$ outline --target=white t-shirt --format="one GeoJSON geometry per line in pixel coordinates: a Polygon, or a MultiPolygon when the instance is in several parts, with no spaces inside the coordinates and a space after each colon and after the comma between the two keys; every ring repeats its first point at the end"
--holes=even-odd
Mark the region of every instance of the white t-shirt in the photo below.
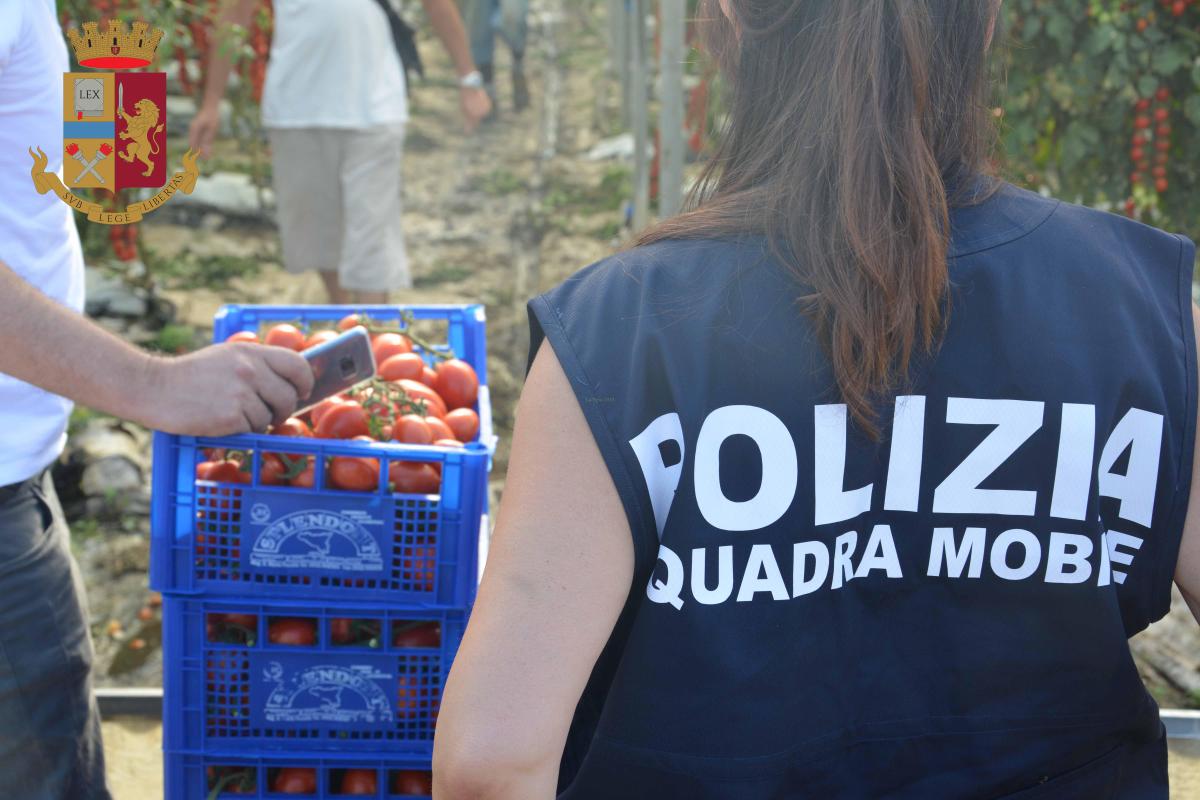
{"type": "MultiPolygon", "coordinates": [[[[0,260],[44,293],[78,312],[83,309],[84,291],[83,257],[71,209],[52,193],[37,195],[31,176],[30,146],[41,148],[49,158],[48,168],[62,174],[62,74],[69,69],[66,46],[56,17],[53,0],[0,0],[0,260]]],[[[62,450],[71,402],[0,373],[0,487],[32,477],[53,462],[62,450]]]]}
{"type": "Polygon", "coordinates": [[[406,90],[398,57],[386,15],[374,0],[276,0],[273,37],[263,95],[262,110],[264,126],[278,128],[338,128],[361,129],[402,124],[408,119],[406,90]]]}

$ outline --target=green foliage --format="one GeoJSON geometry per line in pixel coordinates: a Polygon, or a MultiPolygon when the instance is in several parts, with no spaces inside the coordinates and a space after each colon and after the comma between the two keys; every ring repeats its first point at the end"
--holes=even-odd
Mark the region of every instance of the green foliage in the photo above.
{"type": "Polygon", "coordinates": [[[186,248],[173,257],[163,257],[154,249],[143,245],[143,254],[148,271],[168,286],[181,289],[200,288],[226,288],[232,279],[256,275],[262,263],[262,257],[230,254],[198,254],[186,248]]]}
{"type": "Polygon", "coordinates": [[[632,175],[629,169],[623,166],[615,166],[607,169],[598,183],[587,185],[576,183],[563,174],[554,173],[547,177],[544,204],[546,211],[574,211],[582,213],[597,213],[619,210],[622,204],[632,193],[632,175]]]}
{"type": "Polygon", "coordinates": [[[1003,6],[1010,44],[1005,57],[1002,134],[1009,175],[1030,188],[1046,188],[1067,200],[1133,213],[1151,224],[1190,233],[1195,238],[1200,232],[1200,165],[1195,156],[1200,150],[1200,4],[1194,0],[1082,0],[1070,3],[1041,0],[1008,0],[1003,6]],[[1166,127],[1154,116],[1166,113],[1166,127]]]}
{"type": "Polygon", "coordinates": [[[485,175],[481,180],[479,189],[492,196],[500,196],[525,191],[527,187],[525,181],[506,168],[500,167],[485,175]]]}
{"type": "Polygon", "coordinates": [[[172,323],[160,329],[151,345],[153,349],[166,353],[175,354],[181,354],[197,348],[197,333],[193,327],[172,323]]]}

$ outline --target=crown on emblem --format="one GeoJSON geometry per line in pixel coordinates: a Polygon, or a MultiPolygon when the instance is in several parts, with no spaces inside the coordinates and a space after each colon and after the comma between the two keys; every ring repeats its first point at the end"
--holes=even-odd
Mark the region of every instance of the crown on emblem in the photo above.
{"type": "Polygon", "coordinates": [[[68,34],[78,62],[81,66],[96,68],[125,69],[143,67],[150,64],[163,33],[160,29],[152,28],[144,21],[134,22],[128,31],[123,20],[109,19],[104,33],[100,33],[98,22],[87,22],[83,24],[82,31],[70,30],[68,34]]]}

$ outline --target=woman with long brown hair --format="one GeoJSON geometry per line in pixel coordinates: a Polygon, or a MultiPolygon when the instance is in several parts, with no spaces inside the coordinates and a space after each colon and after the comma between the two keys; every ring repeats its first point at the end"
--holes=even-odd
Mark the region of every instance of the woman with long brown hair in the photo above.
{"type": "Polygon", "coordinates": [[[1196,249],[1186,238],[1019,190],[988,175],[993,143],[987,66],[1000,0],[706,0],[700,13],[730,89],[729,127],[688,211],[647,232],[636,247],[586,269],[530,304],[533,358],[516,425],[506,491],[478,601],[445,692],[434,756],[438,798],[1167,798],[1163,726],[1130,656],[1126,639],[1168,611],[1172,578],[1200,615],[1200,502],[1192,504],[1197,385],[1191,278],[1196,249]]]}

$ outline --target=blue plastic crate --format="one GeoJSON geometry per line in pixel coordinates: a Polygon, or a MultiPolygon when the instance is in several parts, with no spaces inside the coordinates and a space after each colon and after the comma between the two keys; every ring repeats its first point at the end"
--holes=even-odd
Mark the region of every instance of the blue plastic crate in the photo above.
{"type": "Polygon", "coordinates": [[[318,305],[251,305],[229,304],[221,307],[214,318],[213,340],[220,343],[238,331],[257,331],[261,328],[284,322],[296,324],[303,329],[307,327],[329,327],[349,314],[358,313],[378,322],[395,323],[403,330],[406,326],[402,318],[406,313],[419,322],[444,321],[447,327],[445,343],[435,342],[435,350],[452,349],[457,357],[471,364],[477,372],[481,385],[487,385],[486,358],[486,317],[483,305],[374,305],[356,306],[318,305]]]}
{"type": "Polygon", "coordinates": [[[340,792],[346,769],[369,770],[375,774],[378,793],[358,796],[392,800],[429,800],[429,794],[398,794],[389,792],[400,771],[430,771],[429,759],[390,756],[386,758],[327,754],[252,754],[243,750],[227,753],[200,753],[166,750],[164,754],[165,796],[171,800],[207,800],[221,777],[234,770],[239,772],[238,778],[248,776],[245,789],[218,793],[219,798],[273,798],[302,797],[332,800],[348,796],[340,792]],[[306,795],[284,794],[270,791],[273,781],[284,767],[314,770],[318,792],[306,795]]]}
{"type": "Polygon", "coordinates": [[[486,507],[488,450],[478,442],[459,448],[259,435],[212,438],[154,435],[151,571],[151,587],[164,593],[244,598],[326,600],[337,602],[380,602],[463,608],[472,605],[477,584],[479,523],[486,507]],[[329,487],[327,461],[337,456],[367,456],[380,462],[380,482],[373,491],[353,492],[329,487]],[[438,495],[399,494],[389,491],[388,467],[394,461],[431,462],[442,472],[438,495]],[[307,457],[315,466],[315,485],[311,488],[262,484],[262,456],[273,453],[307,457]],[[241,450],[252,468],[245,483],[220,483],[195,479],[196,467],[211,449],[241,450]]]}
{"type": "MultiPolygon", "coordinates": [[[[486,341],[486,317],[483,305],[387,305],[341,306],[335,305],[303,306],[226,304],[220,308],[214,318],[213,342],[222,342],[238,331],[250,331],[260,334],[272,325],[285,322],[297,325],[307,332],[317,328],[328,328],[350,314],[361,314],[374,321],[395,325],[402,330],[407,329],[406,315],[419,323],[439,322],[446,325],[444,338],[432,333],[425,337],[436,352],[451,352],[474,368],[480,382],[479,399],[476,409],[480,419],[480,431],[477,439],[494,452],[497,440],[494,434],[487,376],[486,341]]],[[[436,358],[426,353],[426,359],[431,365],[436,363],[436,358]]]]}
{"type": "Polygon", "coordinates": [[[442,688],[465,629],[466,611],[347,605],[325,606],[297,603],[260,603],[164,597],[164,748],[192,752],[230,751],[251,754],[298,750],[398,754],[430,758],[442,688]],[[355,644],[339,638],[339,632],[360,634],[355,644]],[[291,644],[277,643],[275,634],[292,634],[291,644]]]}

